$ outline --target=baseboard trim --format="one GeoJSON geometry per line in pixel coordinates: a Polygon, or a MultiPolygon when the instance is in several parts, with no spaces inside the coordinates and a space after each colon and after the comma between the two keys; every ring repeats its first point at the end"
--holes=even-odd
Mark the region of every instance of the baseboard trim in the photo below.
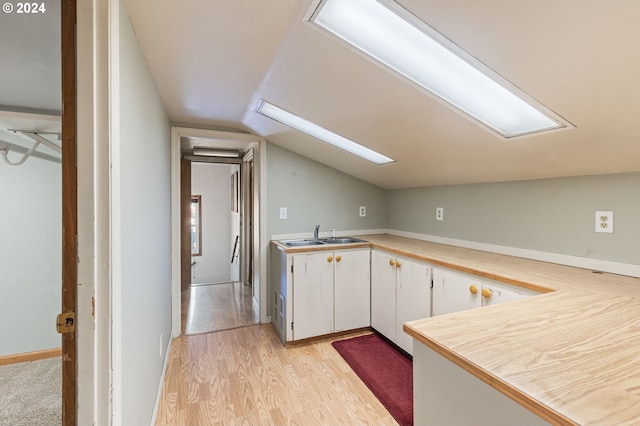
{"type": "Polygon", "coordinates": [[[0,366],[12,364],[17,363],[26,362],[50,358],[61,356],[62,352],[61,348],[53,348],[49,349],[31,352],[17,354],[4,356],[0,356],[0,366]]]}
{"type": "Polygon", "coordinates": [[[507,255],[552,263],[628,276],[635,277],[640,277],[640,265],[636,265],[610,261],[539,251],[477,242],[403,231],[388,229],[387,234],[443,244],[473,249],[507,255]]]}
{"type": "Polygon", "coordinates": [[[162,370],[159,383],[153,414],[152,419],[149,425],[155,425],[156,423],[161,401],[162,393],[165,381],[167,369],[171,351],[172,344],[174,339],[170,337],[167,347],[165,351],[165,356],[162,370]]]}

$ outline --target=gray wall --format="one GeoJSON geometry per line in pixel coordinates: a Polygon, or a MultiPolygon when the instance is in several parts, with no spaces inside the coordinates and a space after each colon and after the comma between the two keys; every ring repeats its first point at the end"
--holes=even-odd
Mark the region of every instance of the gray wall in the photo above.
{"type": "Polygon", "coordinates": [[[314,225],[321,224],[321,232],[335,227],[336,231],[385,228],[386,218],[386,191],[380,188],[272,144],[268,144],[267,157],[267,214],[269,234],[304,233],[312,233],[314,225]],[[279,207],[288,207],[288,220],[279,219],[279,207]],[[358,208],[362,205],[367,206],[367,217],[359,217],[358,208]]]}
{"type": "MultiPolygon", "coordinates": [[[[171,297],[170,168],[170,124],[126,13],[121,6],[120,21],[120,85],[119,89],[120,101],[120,140],[115,143],[120,149],[113,161],[114,174],[119,171],[121,180],[112,182],[114,196],[120,195],[120,209],[116,209],[114,215],[120,215],[121,233],[112,237],[119,246],[112,248],[114,253],[120,252],[120,271],[114,270],[114,286],[121,288],[121,340],[113,342],[113,351],[121,358],[121,371],[114,371],[121,379],[122,395],[115,395],[122,410],[122,424],[133,425],[150,424],[163,366],[164,357],[171,331],[171,297]]],[[[117,315],[118,306],[113,308],[117,315]]]]}
{"type": "MultiPolygon", "coordinates": [[[[60,335],[55,330],[54,319],[60,311],[61,295],[61,165],[31,157],[21,166],[9,166],[0,160],[0,181],[2,185],[0,198],[0,356],[16,354],[61,347],[60,335]]],[[[15,160],[20,158],[21,154],[10,153],[9,158],[15,160]]]]}
{"type": "Polygon", "coordinates": [[[633,173],[496,183],[461,185],[395,190],[389,191],[387,228],[424,234],[596,259],[640,265],[640,173],[633,173]],[[595,210],[614,210],[614,234],[594,233],[595,210]],[[435,207],[444,207],[444,221],[435,221],[435,207]]]}
{"type": "MultiPolygon", "coordinates": [[[[267,144],[267,228],[269,237],[274,234],[307,233],[311,235],[315,224],[321,224],[321,232],[334,228],[338,231],[348,231],[386,228],[386,191],[380,188],[272,144],[267,144]],[[279,219],[279,207],[288,207],[288,220],[279,219]],[[367,206],[367,217],[359,217],[358,208],[362,205],[367,206]]],[[[273,296],[278,284],[269,278],[267,307],[270,313],[274,303],[273,296]]],[[[267,262],[267,277],[271,277],[271,261],[267,262]]]]}

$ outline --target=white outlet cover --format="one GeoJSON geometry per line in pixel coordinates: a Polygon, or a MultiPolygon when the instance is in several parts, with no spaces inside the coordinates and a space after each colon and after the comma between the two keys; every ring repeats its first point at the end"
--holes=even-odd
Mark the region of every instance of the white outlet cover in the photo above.
{"type": "Polygon", "coordinates": [[[287,219],[288,215],[288,212],[287,207],[280,207],[279,212],[279,218],[282,220],[287,219]]]}
{"type": "Polygon", "coordinates": [[[437,209],[436,207],[436,220],[439,221],[443,221],[444,219],[444,210],[442,207],[438,207],[437,209]]]}
{"type": "Polygon", "coordinates": [[[613,211],[595,211],[595,232],[600,233],[609,233],[614,234],[614,218],[613,211]]]}
{"type": "Polygon", "coordinates": [[[359,216],[361,217],[365,217],[366,215],[366,206],[360,206],[359,209],[359,216]]]}

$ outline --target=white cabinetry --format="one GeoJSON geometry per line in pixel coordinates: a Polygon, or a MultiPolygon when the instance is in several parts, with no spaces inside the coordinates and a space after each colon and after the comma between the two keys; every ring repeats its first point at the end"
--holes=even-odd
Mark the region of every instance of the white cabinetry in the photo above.
{"type": "Polygon", "coordinates": [[[470,275],[441,268],[434,268],[433,275],[433,316],[441,315],[479,307],[502,303],[528,297],[539,293],[534,291],[470,275]]]}
{"type": "Polygon", "coordinates": [[[371,326],[370,325],[370,249],[334,252],[334,310],[334,331],[338,332],[371,326]]]}
{"type": "Polygon", "coordinates": [[[281,249],[273,249],[273,279],[279,280],[280,287],[275,296],[274,308],[276,320],[274,324],[283,341],[299,340],[331,333],[370,326],[370,249],[364,249],[287,253],[281,249]]]}
{"type": "Polygon", "coordinates": [[[401,257],[397,257],[390,253],[377,250],[373,250],[371,254],[371,326],[411,355],[413,348],[413,339],[402,331],[402,326],[406,322],[431,316],[431,268],[428,264],[401,257]]]}
{"type": "Polygon", "coordinates": [[[438,268],[434,268],[433,275],[433,316],[466,310],[482,306],[481,294],[482,284],[479,279],[438,268]]]}
{"type": "Polygon", "coordinates": [[[333,254],[326,252],[308,254],[298,254],[293,256],[293,309],[294,331],[293,335],[295,340],[331,333],[333,329],[334,314],[333,310],[334,304],[333,271],[333,254]]]}
{"type": "Polygon", "coordinates": [[[483,283],[483,291],[482,289],[483,299],[482,306],[488,306],[529,297],[529,295],[536,294],[535,292],[528,291],[524,289],[511,287],[505,284],[487,283],[483,283]]]}

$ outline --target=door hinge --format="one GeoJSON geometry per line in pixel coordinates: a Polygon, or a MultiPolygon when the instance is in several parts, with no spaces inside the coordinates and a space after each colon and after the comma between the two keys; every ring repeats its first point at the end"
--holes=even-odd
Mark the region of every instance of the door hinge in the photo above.
{"type": "Polygon", "coordinates": [[[291,273],[295,272],[294,271],[294,269],[292,268],[294,268],[292,263],[291,268],[291,273]]]}
{"type": "Polygon", "coordinates": [[[58,333],[63,334],[71,333],[75,332],[75,312],[67,312],[58,314],[56,322],[56,328],[58,333]]]}
{"type": "Polygon", "coordinates": [[[294,329],[294,324],[295,323],[291,322],[291,331],[295,330],[294,329]]]}

